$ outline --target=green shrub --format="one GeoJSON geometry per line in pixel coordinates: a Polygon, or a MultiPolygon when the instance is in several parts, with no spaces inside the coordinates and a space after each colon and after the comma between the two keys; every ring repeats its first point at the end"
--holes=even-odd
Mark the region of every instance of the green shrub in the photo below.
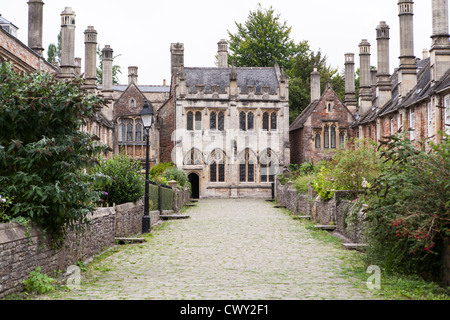
{"type": "Polygon", "coordinates": [[[98,175],[100,174],[111,177],[111,181],[105,185],[102,191],[104,194],[104,199],[109,205],[116,204],[122,204],[128,202],[135,202],[143,198],[145,190],[145,179],[141,173],[141,165],[139,161],[130,159],[126,154],[122,153],[110,159],[104,159],[100,160],[100,164],[92,171],[98,175]]]}
{"type": "Polygon", "coordinates": [[[161,176],[166,179],[167,179],[167,181],[173,180],[177,181],[177,184],[179,188],[184,188],[188,183],[188,177],[186,173],[182,170],[179,169],[175,167],[170,167],[163,172],[161,176]]]}
{"type": "Polygon", "coordinates": [[[22,282],[24,286],[25,291],[38,294],[42,294],[50,292],[55,290],[56,280],[46,275],[41,273],[41,267],[37,266],[34,271],[30,271],[30,276],[22,282]]]}
{"type": "Polygon", "coordinates": [[[2,206],[2,219],[28,219],[39,225],[50,235],[53,245],[60,246],[67,228],[79,230],[86,219],[87,215],[95,210],[95,205],[99,198],[99,194],[91,185],[93,178],[84,172],[95,164],[97,156],[107,151],[107,147],[99,142],[93,135],[79,131],[84,120],[89,120],[103,105],[103,100],[96,95],[83,92],[81,80],[56,81],[52,75],[41,72],[30,74],[18,74],[9,63],[0,63],[0,189],[3,196],[11,200],[7,208],[2,206]]]}
{"type": "Polygon", "coordinates": [[[150,169],[149,174],[150,177],[155,177],[159,176],[166,170],[174,166],[173,162],[162,162],[158,164],[157,164],[150,169]]]}
{"type": "Polygon", "coordinates": [[[408,132],[391,137],[388,141],[382,143],[386,146],[383,153],[383,160],[387,161],[390,165],[384,168],[379,178],[375,180],[367,198],[370,202],[367,210],[368,242],[369,246],[367,256],[367,260],[389,269],[406,273],[410,272],[429,275],[439,274],[440,268],[443,239],[449,236],[450,219],[450,138],[446,134],[441,145],[431,145],[431,151],[427,152],[418,148],[404,135],[408,132]]]}
{"type": "Polygon", "coordinates": [[[334,153],[330,161],[322,161],[320,170],[316,171],[313,186],[314,190],[318,193],[321,199],[327,200],[332,198],[335,190],[346,190],[351,191],[356,199],[361,192],[372,185],[375,178],[379,176],[383,166],[383,162],[380,158],[381,152],[377,150],[377,144],[370,139],[355,139],[349,141],[347,149],[337,149],[334,153]]]}
{"type": "Polygon", "coordinates": [[[300,176],[293,180],[293,185],[296,190],[298,194],[304,194],[308,193],[308,186],[313,180],[313,175],[309,174],[311,175],[304,175],[300,176]]]}

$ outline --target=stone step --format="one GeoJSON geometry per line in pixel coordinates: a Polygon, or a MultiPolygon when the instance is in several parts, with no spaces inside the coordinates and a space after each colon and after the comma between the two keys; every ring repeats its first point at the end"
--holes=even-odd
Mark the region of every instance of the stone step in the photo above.
{"type": "Polygon", "coordinates": [[[187,203],[185,204],[184,205],[184,206],[193,207],[197,206],[197,204],[195,203],[187,203]]]}
{"type": "Polygon", "coordinates": [[[308,215],[300,215],[295,217],[297,217],[297,219],[312,219],[312,216],[308,215]]]}
{"type": "Polygon", "coordinates": [[[191,218],[190,217],[189,215],[174,214],[172,215],[162,215],[161,214],[160,219],[168,220],[183,219],[191,218]]]}
{"type": "Polygon", "coordinates": [[[344,249],[351,250],[356,250],[360,251],[367,247],[367,244],[357,243],[343,243],[342,246],[344,249]]]}
{"type": "Polygon", "coordinates": [[[314,225],[314,228],[324,230],[335,230],[336,228],[336,226],[334,225],[314,225]]]}
{"type": "Polygon", "coordinates": [[[141,243],[147,241],[143,238],[123,238],[119,237],[114,240],[119,244],[124,244],[137,243],[141,243]]]}

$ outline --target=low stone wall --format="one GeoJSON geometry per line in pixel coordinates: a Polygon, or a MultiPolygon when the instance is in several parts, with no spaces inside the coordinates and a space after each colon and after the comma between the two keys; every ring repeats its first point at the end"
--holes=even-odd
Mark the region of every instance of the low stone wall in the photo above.
{"type": "MultiPolygon", "coordinates": [[[[283,185],[278,181],[276,181],[275,188],[275,195],[278,203],[290,210],[293,214],[311,215],[313,220],[326,225],[334,224],[336,228],[334,232],[354,243],[364,243],[363,230],[364,232],[364,212],[358,208],[354,208],[354,203],[349,200],[349,191],[336,191],[334,197],[328,201],[322,201],[318,199],[311,187],[309,187],[308,194],[298,194],[290,182],[283,185]]],[[[442,255],[442,279],[445,284],[450,285],[450,240],[446,238],[442,255]]]]}
{"type": "MultiPolygon", "coordinates": [[[[41,266],[41,272],[47,274],[60,270],[64,271],[79,260],[85,261],[111,246],[115,245],[115,238],[139,234],[142,230],[143,200],[135,204],[131,203],[105,208],[98,208],[89,218],[90,222],[82,234],[78,235],[74,232],[68,232],[62,248],[58,250],[52,249],[49,240],[44,237],[40,229],[36,227],[27,228],[15,223],[0,224],[0,297],[23,290],[22,283],[37,266],[41,266]]],[[[151,223],[155,225],[159,220],[159,211],[152,212],[151,223]]]]}
{"type": "Polygon", "coordinates": [[[345,191],[337,191],[332,199],[325,201],[319,199],[313,189],[309,186],[307,194],[298,194],[296,190],[292,187],[292,183],[289,182],[283,185],[277,180],[275,190],[276,194],[276,198],[279,204],[284,206],[294,214],[305,215],[310,215],[315,222],[324,225],[336,225],[336,232],[354,242],[359,243],[363,242],[362,237],[362,212],[356,213],[357,217],[350,222],[348,218],[348,214],[352,208],[352,202],[348,200],[349,196],[349,192],[345,191]]]}

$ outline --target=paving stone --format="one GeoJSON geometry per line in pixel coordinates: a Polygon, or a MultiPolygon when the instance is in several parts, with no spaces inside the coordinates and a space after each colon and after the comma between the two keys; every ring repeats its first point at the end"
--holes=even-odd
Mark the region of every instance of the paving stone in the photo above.
{"type": "Polygon", "coordinates": [[[96,281],[92,284],[83,284],[78,288],[58,296],[58,299],[96,300],[121,299],[139,300],[143,299],[174,300],[201,300],[312,299],[372,299],[372,292],[368,289],[355,288],[349,279],[338,276],[343,257],[354,253],[337,246],[314,239],[311,234],[301,223],[278,209],[271,203],[263,200],[233,199],[203,199],[197,202],[197,206],[188,210],[190,219],[182,220],[172,220],[144,243],[132,246],[105,259],[101,264],[110,268],[108,272],[98,272],[96,281]]]}

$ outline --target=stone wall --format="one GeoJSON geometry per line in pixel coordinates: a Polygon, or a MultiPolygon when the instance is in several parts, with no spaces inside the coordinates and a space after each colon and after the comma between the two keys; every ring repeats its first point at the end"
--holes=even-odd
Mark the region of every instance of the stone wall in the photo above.
{"type": "MultiPolygon", "coordinates": [[[[79,260],[85,261],[111,246],[115,245],[115,238],[137,234],[141,234],[142,226],[143,200],[135,204],[131,203],[105,208],[99,208],[89,217],[90,221],[82,235],[78,235],[74,232],[68,232],[62,248],[58,250],[52,249],[49,240],[44,237],[40,229],[36,227],[27,228],[15,223],[0,224],[0,298],[8,294],[18,292],[23,289],[22,283],[37,266],[41,266],[41,272],[47,274],[60,270],[64,271],[79,260]]],[[[159,212],[152,212],[151,224],[154,224],[159,221],[159,212]]]]}
{"type": "MultiPolygon", "coordinates": [[[[307,215],[311,215],[313,220],[320,224],[324,224],[328,225],[332,224],[336,226],[334,234],[347,241],[353,243],[364,243],[363,230],[364,232],[364,222],[363,224],[364,215],[363,210],[356,210],[355,205],[349,198],[347,191],[337,191],[332,199],[328,201],[320,201],[310,186],[307,194],[299,195],[289,182],[283,185],[277,180],[275,186],[275,194],[278,204],[284,206],[294,214],[307,215]],[[351,211],[353,216],[348,217],[351,211]]],[[[450,285],[450,239],[445,239],[444,248],[442,254],[442,279],[445,284],[450,285]]]]}

